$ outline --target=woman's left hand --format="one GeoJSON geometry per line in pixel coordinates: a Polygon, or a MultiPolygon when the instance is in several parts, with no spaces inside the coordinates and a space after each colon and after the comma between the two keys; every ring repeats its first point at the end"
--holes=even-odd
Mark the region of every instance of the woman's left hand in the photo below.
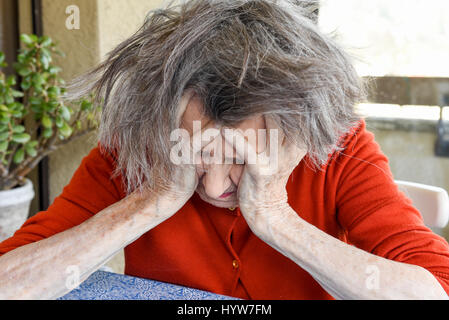
{"type": "Polygon", "coordinates": [[[270,235],[270,230],[273,223],[280,223],[283,219],[282,215],[286,206],[288,206],[286,186],[288,179],[295,168],[303,158],[307,152],[286,139],[282,131],[270,117],[265,116],[266,130],[267,134],[266,147],[262,152],[256,153],[255,149],[248,141],[240,130],[231,129],[232,135],[225,128],[223,136],[228,143],[234,146],[237,156],[245,161],[245,167],[237,190],[239,205],[240,209],[250,228],[255,234],[263,239],[270,235]],[[234,134],[237,138],[234,144],[234,134]]]}

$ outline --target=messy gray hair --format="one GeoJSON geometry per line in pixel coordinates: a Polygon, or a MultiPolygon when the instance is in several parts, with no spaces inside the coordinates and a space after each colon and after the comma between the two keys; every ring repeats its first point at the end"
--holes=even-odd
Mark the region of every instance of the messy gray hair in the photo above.
{"type": "Polygon", "coordinates": [[[122,174],[128,194],[148,183],[163,188],[169,185],[174,164],[170,160],[170,134],[177,126],[178,105],[185,89],[194,89],[204,104],[204,114],[220,125],[234,126],[247,119],[259,115],[271,115],[289,140],[307,147],[309,158],[317,168],[326,163],[330,154],[339,149],[339,138],[350,130],[360,119],[354,111],[354,105],[364,98],[363,85],[346,53],[329,37],[320,32],[316,23],[316,1],[286,0],[191,0],[175,3],[149,13],[142,27],[132,36],[117,46],[97,68],[75,81],[72,87],[75,98],[94,91],[103,104],[99,134],[99,141],[102,148],[117,155],[114,175],[122,174]]]}

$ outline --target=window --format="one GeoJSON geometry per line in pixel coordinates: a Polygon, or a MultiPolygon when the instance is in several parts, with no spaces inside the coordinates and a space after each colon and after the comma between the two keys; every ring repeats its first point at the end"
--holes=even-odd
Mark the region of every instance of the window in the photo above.
{"type": "Polygon", "coordinates": [[[336,31],[340,36],[342,43],[350,48],[349,51],[363,60],[356,64],[359,74],[363,76],[406,76],[429,77],[449,77],[449,65],[448,61],[449,47],[449,1],[445,0],[323,0],[320,9],[319,24],[322,30],[326,32],[336,31]]]}
{"type": "MultiPolygon", "coordinates": [[[[449,106],[449,0],[321,0],[319,26],[325,33],[334,33],[339,41],[354,58],[357,71],[362,76],[371,76],[376,83],[377,92],[369,97],[372,103],[359,106],[362,114],[371,117],[403,118],[435,120],[439,119],[440,107],[427,108],[418,106],[449,106]]],[[[446,107],[442,112],[445,118],[449,120],[449,112],[446,107]]]]}

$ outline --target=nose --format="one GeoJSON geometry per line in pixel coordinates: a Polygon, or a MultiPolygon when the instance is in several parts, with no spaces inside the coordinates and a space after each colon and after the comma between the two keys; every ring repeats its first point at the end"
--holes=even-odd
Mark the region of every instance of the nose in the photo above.
{"type": "Polygon", "coordinates": [[[231,180],[229,174],[230,166],[224,165],[211,164],[207,166],[206,171],[203,176],[202,181],[205,191],[208,196],[212,198],[217,198],[223,194],[231,185],[231,180]]]}

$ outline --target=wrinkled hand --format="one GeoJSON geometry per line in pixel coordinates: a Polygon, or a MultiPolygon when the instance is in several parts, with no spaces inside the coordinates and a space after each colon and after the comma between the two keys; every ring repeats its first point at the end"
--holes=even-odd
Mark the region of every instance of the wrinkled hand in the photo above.
{"type": "MultiPolygon", "coordinates": [[[[132,195],[142,208],[151,213],[161,217],[162,221],[169,218],[181,209],[184,205],[193,195],[197,187],[199,180],[195,164],[187,161],[175,165],[175,169],[169,186],[163,187],[163,183],[156,181],[153,182],[154,187],[147,187],[141,192],[136,191],[132,195]]],[[[195,156],[199,158],[201,149],[195,149],[193,145],[196,136],[201,135],[201,131],[191,136],[183,136],[181,143],[182,155],[190,155],[191,150],[198,150],[195,156]]],[[[181,118],[184,113],[189,102],[193,95],[193,91],[189,90],[183,94],[179,107],[178,126],[181,122],[181,118]]]]}
{"type": "Polygon", "coordinates": [[[240,210],[252,231],[261,238],[266,238],[270,232],[270,225],[277,223],[283,219],[282,215],[286,206],[288,207],[286,185],[288,180],[292,172],[306,154],[307,152],[287,140],[283,134],[281,129],[277,127],[275,121],[269,117],[265,116],[265,120],[267,132],[266,147],[264,151],[257,154],[251,144],[243,137],[242,133],[237,130],[233,131],[236,136],[241,136],[235,140],[245,142],[233,144],[232,136],[224,134],[226,141],[235,146],[235,150],[238,157],[244,160],[245,166],[237,191],[240,210]],[[275,154],[270,155],[270,150],[276,150],[272,143],[277,144],[277,158],[275,154]],[[254,155],[252,159],[250,157],[251,153],[254,155]],[[277,130],[275,133],[271,130],[277,130]]]}

